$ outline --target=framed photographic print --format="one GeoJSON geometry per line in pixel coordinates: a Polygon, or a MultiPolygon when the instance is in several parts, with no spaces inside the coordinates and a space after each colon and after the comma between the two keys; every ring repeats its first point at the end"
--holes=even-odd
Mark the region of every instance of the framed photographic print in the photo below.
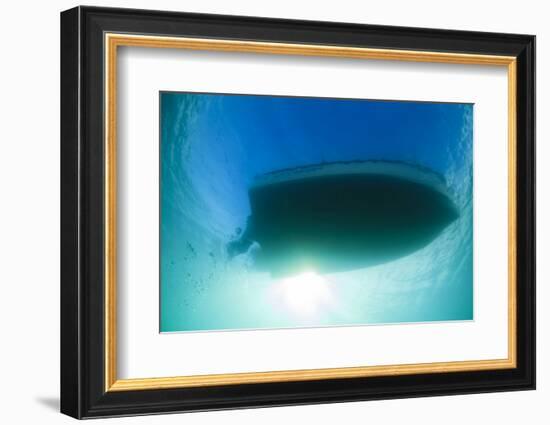
{"type": "Polygon", "coordinates": [[[119,9],[79,7],[61,13],[61,193],[62,197],[61,360],[61,412],[80,418],[530,389],[535,388],[535,281],[534,160],[535,36],[119,9]]]}

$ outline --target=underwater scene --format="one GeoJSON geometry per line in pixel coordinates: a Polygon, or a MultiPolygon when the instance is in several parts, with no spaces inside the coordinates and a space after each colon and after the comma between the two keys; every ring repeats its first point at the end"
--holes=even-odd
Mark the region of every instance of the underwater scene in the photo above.
{"type": "Polygon", "coordinates": [[[272,329],[473,320],[473,104],[451,103],[173,92],[160,92],[160,332],[272,329]]]}

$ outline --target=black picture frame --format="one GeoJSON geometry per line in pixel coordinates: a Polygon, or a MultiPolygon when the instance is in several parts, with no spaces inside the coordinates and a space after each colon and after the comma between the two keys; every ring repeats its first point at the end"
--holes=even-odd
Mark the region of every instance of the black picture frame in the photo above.
{"type": "Polygon", "coordinates": [[[535,37],[531,35],[489,33],[260,18],[90,7],[77,7],[61,13],[61,412],[76,418],[83,418],[320,403],[535,389],[535,37]],[[105,183],[104,144],[104,36],[105,32],[146,34],[287,43],[304,43],[322,45],[514,56],[517,61],[517,333],[517,367],[511,369],[354,378],[112,392],[105,391],[104,256],[104,195],[105,183]]]}

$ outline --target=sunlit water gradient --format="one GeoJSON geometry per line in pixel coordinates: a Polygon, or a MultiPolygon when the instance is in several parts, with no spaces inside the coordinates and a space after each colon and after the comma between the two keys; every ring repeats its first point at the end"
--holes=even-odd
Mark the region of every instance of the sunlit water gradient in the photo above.
{"type": "Polygon", "coordinates": [[[473,257],[472,172],[473,104],[463,104],[331,99],[289,97],[178,93],[162,92],[161,97],[161,198],[160,251],[161,301],[160,328],[162,332],[356,325],[473,319],[473,257]],[[461,215],[429,245],[407,256],[385,264],[352,271],[321,275],[312,269],[293,277],[277,278],[255,270],[251,252],[229,258],[226,246],[244,229],[250,212],[248,190],[256,176],[276,170],[319,163],[372,159],[402,161],[431,169],[445,177],[452,198],[461,215]]]}

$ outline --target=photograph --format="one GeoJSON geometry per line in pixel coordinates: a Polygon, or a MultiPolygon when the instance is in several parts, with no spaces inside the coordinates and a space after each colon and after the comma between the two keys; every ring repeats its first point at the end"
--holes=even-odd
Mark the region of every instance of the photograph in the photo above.
{"type": "Polygon", "coordinates": [[[364,325],[473,320],[473,128],[475,104],[457,103],[181,92],[160,92],[160,332],[239,330],[364,325]]]}
{"type": "Polygon", "coordinates": [[[517,2],[466,0],[448,5],[436,0],[368,2],[341,0],[335,2],[231,0],[104,0],[85,5],[66,0],[3,3],[1,105],[2,257],[1,358],[2,398],[0,425],[69,425],[96,419],[93,425],[531,425],[550,424],[550,276],[550,238],[550,165],[550,43],[548,3],[532,0],[517,2]]]}
{"type": "MultiPolygon", "coordinates": [[[[305,6],[299,15],[296,2],[287,10],[272,16],[250,9],[173,10],[160,4],[158,10],[95,6],[64,7],[54,28],[59,58],[59,117],[47,120],[60,128],[60,149],[56,150],[61,187],[57,195],[60,253],[59,278],[56,365],[59,409],[63,414],[79,419],[367,401],[375,410],[382,400],[430,397],[435,419],[452,412],[495,411],[514,419],[512,392],[536,389],[535,73],[536,36],[517,12],[499,10],[498,22],[467,7],[435,20],[394,8],[383,20],[358,7],[339,18],[305,6]],[[438,399],[475,393],[452,408],[438,399]]],[[[28,176],[31,188],[6,199],[29,197],[34,207],[15,209],[20,214],[42,204],[32,161],[43,161],[39,149],[36,154],[7,156],[28,176]]],[[[402,408],[365,414],[374,421],[399,422],[425,416],[426,405],[419,401],[404,416],[402,408]]],[[[532,409],[541,396],[537,391],[530,401],[514,410],[532,409]]],[[[27,106],[18,89],[16,106],[27,106]]],[[[31,337],[29,347],[44,342],[31,337]]],[[[34,127],[26,120],[17,129],[34,127]]],[[[291,413],[291,423],[304,421],[291,413]]]]}

